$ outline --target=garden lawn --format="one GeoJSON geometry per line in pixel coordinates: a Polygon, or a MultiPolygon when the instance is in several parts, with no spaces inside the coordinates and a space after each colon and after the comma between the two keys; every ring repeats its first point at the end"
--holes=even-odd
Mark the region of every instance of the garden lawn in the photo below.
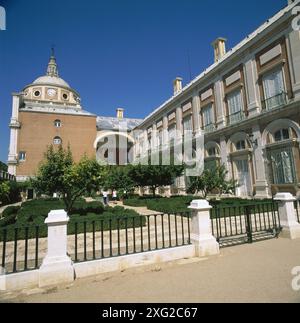
{"type": "MultiPolygon", "coordinates": [[[[133,210],[125,209],[119,206],[113,208],[109,207],[104,207],[101,202],[88,202],[81,199],[76,201],[72,209],[69,213],[70,219],[68,226],[68,234],[74,234],[77,226],[77,233],[82,233],[86,227],[86,232],[92,232],[94,228],[97,230],[112,230],[128,228],[144,226],[146,222],[145,217],[140,215],[133,210]]],[[[39,199],[25,202],[19,207],[13,206],[6,208],[3,213],[3,217],[0,221],[0,242],[6,233],[6,241],[13,240],[15,237],[17,227],[17,239],[32,238],[36,237],[37,231],[39,237],[47,237],[47,227],[44,222],[48,214],[51,210],[64,209],[64,205],[62,201],[58,199],[39,199]]]]}
{"type": "MultiPolygon", "coordinates": [[[[190,196],[176,196],[168,198],[159,197],[155,198],[145,197],[137,197],[129,199],[124,201],[124,205],[136,207],[140,206],[144,206],[151,210],[160,212],[165,213],[180,213],[189,212],[190,210],[188,207],[192,201],[196,199],[200,199],[200,197],[190,196]]],[[[226,208],[226,216],[228,216],[231,209],[237,208],[237,210],[239,206],[251,205],[255,206],[264,204],[269,203],[273,200],[269,199],[261,200],[250,200],[234,198],[225,198],[220,200],[212,199],[209,201],[211,205],[216,206],[220,208],[226,208]]]]}

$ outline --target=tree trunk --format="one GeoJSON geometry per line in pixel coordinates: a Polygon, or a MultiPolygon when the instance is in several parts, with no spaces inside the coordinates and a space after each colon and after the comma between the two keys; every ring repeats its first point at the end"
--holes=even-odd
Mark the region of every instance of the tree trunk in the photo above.
{"type": "Polygon", "coordinates": [[[156,186],[152,186],[152,190],[153,198],[155,198],[156,186]]]}

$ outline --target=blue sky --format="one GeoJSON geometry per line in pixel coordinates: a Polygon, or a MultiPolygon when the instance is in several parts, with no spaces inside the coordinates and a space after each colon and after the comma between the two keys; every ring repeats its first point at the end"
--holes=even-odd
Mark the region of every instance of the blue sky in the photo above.
{"type": "Polygon", "coordinates": [[[55,44],[60,76],[81,94],[82,102],[85,109],[98,115],[114,116],[116,107],[124,107],[126,116],[140,118],[144,117],[172,95],[172,80],[177,76],[183,77],[185,85],[190,79],[188,56],[189,52],[193,78],[214,62],[211,41],[220,36],[228,38],[227,46],[229,50],[261,24],[286,5],[287,0],[253,0],[249,1],[223,0],[78,0],[0,0],[0,5],[6,7],[7,17],[7,30],[0,33],[0,160],[6,161],[9,142],[9,130],[8,125],[11,113],[11,93],[19,91],[38,77],[45,74],[51,45],[55,44]]]}

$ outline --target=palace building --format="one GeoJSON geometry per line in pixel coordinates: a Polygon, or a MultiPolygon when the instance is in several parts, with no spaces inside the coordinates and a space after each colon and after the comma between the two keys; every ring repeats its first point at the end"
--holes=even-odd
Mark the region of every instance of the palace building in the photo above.
{"type": "MultiPolygon", "coordinates": [[[[224,164],[229,172],[229,176],[237,180],[238,184],[235,195],[243,197],[268,197],[279,191],[290,192],[300,196],[300,155],[299,151],[300,135],[300,31],[293,28],[294,8],[300,5],[299,1],[290,1],[287,6],[267,21],[233,48],[226,52],[226,38],[219,38],[213,42],[214,54],[214,63],[184,87],[179,76],[174,82],[174,95],[144,119],[124,119],[123,109],[117,109],[117,118],[98,117],[86,111],[82,108],[79,94],[59,77],[55,57],[51,56],[46,75],[39,78],[20,92],[13,95],[10,148],[8,158],[9,172],[21,180],[33,176],[48,144],[69,144],[77,161],[84,153],[119,165],[118,153],[110,157],[107,148],[107,137],[115,136],[117,142],[127,140],[130,154],[125,162],[142,157],[155,147],[162,150],[169,145],[174,134],[188,129],[195,135],[205,132],[205,165],[209,168],[219,164],[224,164]],[[168,132],[169,136],[161,136],[162,132],[168,132]],[[150,142],[148,150],[142,149],[150,142]],[[137,136],[133,133],[138,130],[141,134],[137,136]]],[[[170,193],[185,193],[186,182],[185,178],[179,178],[175,186],[168,189],[170,193]]]]}
{"type": "MultiPolygon", "coordinates": [[[[11,133],[8,160],[8,172],[16,177],[18,181],[24,181],[35,174],[39,164],[42,161],[48,146],[52,145],[57,146],[62,145],[65,147],[70,146],[75,161],[79,161],[85,154],[90,157],[96,156],[100,156],[104,161],[108,161],[107,150],[102,151],[101,146],[102,138],[112,136],[120,137],[118,132],[120,128],[124,130],[121,134],[130,141],[130,137],[127,133],[139,124],[142,120],[134,119],[125,119],[123,116],[123,109],[117,109],[118,114],[116,118],[103,117],[98,117],[84,110],[81,104],[80,95],[65,81],[59,77],[57,64],[53,52],[47,67],[46,75],[39,77],[31,84],[27,86],[19,93],[13,93],[12,114],[10,125],[11,133]],[[126,129],[123,129],[122,124],[128,125],[126,129]]],[[[115,164],[119,163],[117,157],[117,150],[113,159],[115,164]]]]}
{"type": "MultiPolygon", "coordinates": [[[[270,196],[279,191],[289,192],[300,195],[300,162],[299,153],[300,129],[300,31],[293,29],[293,20],[297,19],[293,13],[295,7],[300,5],[299,1],[289,1],[288,5],[233,48],[226,53],[226,39],[220,37],[213,43],[215,63],[184,87],[181,78],[174,80],[174,95],[147,117],[138,127],[144,133],[136,140],[143,154],[147,154],[142,147],[153,149],[153,142],[162,147],[167,146],[176,133],[180,135],[187,130],[192,131],[195,137],[202,130],[205,134],[205,165],[209,168],[217,164],[225,164],[230,176],[239,182],[235,194],[242,197],[254,196],[260,198],[270,196]],[[161,136],[166,130],[170,136],[161,136]]],[[[182,178],[174,188],[174,193],[185,191],[185,182],[182,178]]]]}

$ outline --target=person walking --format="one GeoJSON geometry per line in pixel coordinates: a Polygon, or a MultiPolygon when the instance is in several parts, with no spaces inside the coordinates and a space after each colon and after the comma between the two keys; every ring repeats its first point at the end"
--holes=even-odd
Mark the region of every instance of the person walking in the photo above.
{"type": "Polygon", "coordinates": [[[108,192],[105,188],[102,192],[103,198],[103,202],[106,207],[108,204],[108,192]]]}
{"type": "Polygon", "coordinates": [[[113,197],[114,204],[117,204],[117,191],[115,190],[113,190],[112,195],[112,199],[113,197]]]}

